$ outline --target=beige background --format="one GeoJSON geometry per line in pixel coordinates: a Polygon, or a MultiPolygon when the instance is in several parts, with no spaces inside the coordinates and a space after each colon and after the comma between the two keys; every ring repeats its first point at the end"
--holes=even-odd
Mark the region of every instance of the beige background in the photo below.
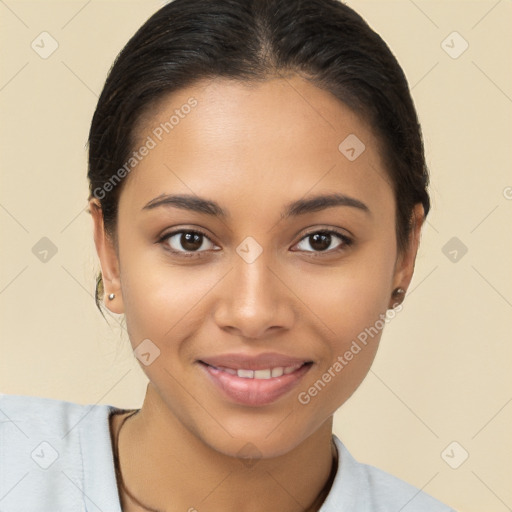
{"type": "MultiPolygon", "coordinates": [[[[425,490],[461,512],[503,512],[512,509],[512,389],[511,380],[512,238],[510,226],[512,203],[511,148],[512,132],[512,70],[510,63],[512,4],[509,0],[463,1],[353,1],[349,2],[390,45],[407,74],[423,127],[428,161],[431,171],[433,208],[423,233],[415,276],[402,312],[386,329],[372,371],[351,400],[336,415],[335,430],[356,457],[392,473],[425,490]],[[470,456],[457,470],[448,466],[459,464],[466,450],[470,456]],[[470,45],[458,58],[453,58],[466,42],[470,45]],[[461,244],[468,248],[462,257],[461,244]]],[[[112,317],[107,325],[93,303],[94,279],[98,266],[92,238],[92,221],[85,211],[87,195],[85,142],[96,101],[113,59],[132,34],[164,2],[138,1],[0,1],[0,135],[1,153],[0,228],[2,247],[0,273],[0,392],[35,395],[83,403],[105,403],[126,407],[140,407],[147,381],[132,354],[119,318],[112,317]],[[30,45],[45,30],[59,43],[56,51],[44,60],[30,45]],[[32,250],[42,237],[48,237],[58,250],[43,263],[32,250]]]]}

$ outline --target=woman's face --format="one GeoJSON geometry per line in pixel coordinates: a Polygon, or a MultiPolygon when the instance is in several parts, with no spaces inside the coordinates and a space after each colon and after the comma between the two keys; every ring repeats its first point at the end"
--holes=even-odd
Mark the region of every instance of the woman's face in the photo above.
{"type": "MultiPolygon", "coordinates": [[[[120,197],[118,217],[118,253],[102,232],[101,217],[95,214],[95,236],[107,293],[116,293],[116,299],[106,302],[111,311],[124,314],[131,343],[151,384],[152,399],[169,420],[182,426],[216,451],[233,455],[248,446],[264,458],[286,453],[330,421],[335,410],[348,399],[365,377],[374,358],[394,287],[406,288],[412,276],[418,237],[400,259],[396,252],[394,195],[380,156],[376,138],[364,122],[331,95],[295,75],[251,85],[220,79],[200,83],[170,96],[145,118],[138,130],[137,154],[120,197]]],[[[420,218],[414,232],[419,235],[420,218]]]]}

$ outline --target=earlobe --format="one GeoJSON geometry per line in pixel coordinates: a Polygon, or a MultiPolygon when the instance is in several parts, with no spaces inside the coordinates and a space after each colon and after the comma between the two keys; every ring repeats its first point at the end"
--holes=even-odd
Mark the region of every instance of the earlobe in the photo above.
{"type": "Polygon", "coordinates": [[[101,206],[98,200],[95,198],[89,201],[89,211],[93,219],[94,242],[100,263],[103,283],[103,289],[104,295],[103,300],[106,307],[112,312],[118,314],[124,313],[124,309],[119,272],[119,264],[114,243],[111,238],[105,231],[101,206]]]}

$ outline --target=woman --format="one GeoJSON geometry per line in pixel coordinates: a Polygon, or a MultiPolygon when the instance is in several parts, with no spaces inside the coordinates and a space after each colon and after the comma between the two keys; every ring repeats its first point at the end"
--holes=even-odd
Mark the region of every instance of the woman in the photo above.
{"type": "Polygon", "coordinates": [[[10,472],[2,487],[9,510],[196,511],[448,511],[448,507],[397,478],[356,461],[332,431],[332,415],[353,394],[370,369],[384,325],[398,312],[412,277],[423,222],[429,210],[428,179],[420,126],[403,72],[385,43],[354,11],[336,0],[175,0],[155,13],[128,42],[110,71],[93,118],[89,138],[90,211],[94,225],[94,238],[101,266],[96,299],[114,313],[125,314],[130,343],[149,381],[142,409],[127,411],[111,406],[87,406],[39,398],[4,396],[0,405],[8,420],[3,427],[2,463],[10,472]]]}

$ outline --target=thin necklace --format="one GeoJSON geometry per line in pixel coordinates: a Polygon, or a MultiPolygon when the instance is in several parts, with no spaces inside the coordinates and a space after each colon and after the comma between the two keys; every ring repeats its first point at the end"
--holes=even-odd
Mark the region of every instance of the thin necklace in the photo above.
{"type": "Polygon", "coordinates": [[[117,431],[115,443],[114,460],[115,470],[120,489],[134,502],[139,506],[144,509],[151,512],[165,512],[159,510],[148,507],[140,502],[127,488],[124,483],[121,471],[119,460],[119,438],[120,432],[126,420],[135,414],[137,414],[141,410],[136,410],[130,414],[123,419],[117,431]]]}
{"type": "MultiPolygon", "coordinates": [[[[151,508],[141,503],[125,486],[121,471],[119,460],[119,440],[120,432],[126,420],[141,411],[139,409],[134,411],[123,419],[116,433],[114,451],[114,466],[118,484],[121,490],[135,503],[140,507],[150,512],[166,512],[161,510],[151,508]]],[[[318,509],[324,501],[328,495],[336,474],[338,465],[338,454],[337,449],[333,440],[331,440],[331,444],[333,457],[330,475],[325,485],[311,506],[304,512],[314,511],[318,509]]]]}

